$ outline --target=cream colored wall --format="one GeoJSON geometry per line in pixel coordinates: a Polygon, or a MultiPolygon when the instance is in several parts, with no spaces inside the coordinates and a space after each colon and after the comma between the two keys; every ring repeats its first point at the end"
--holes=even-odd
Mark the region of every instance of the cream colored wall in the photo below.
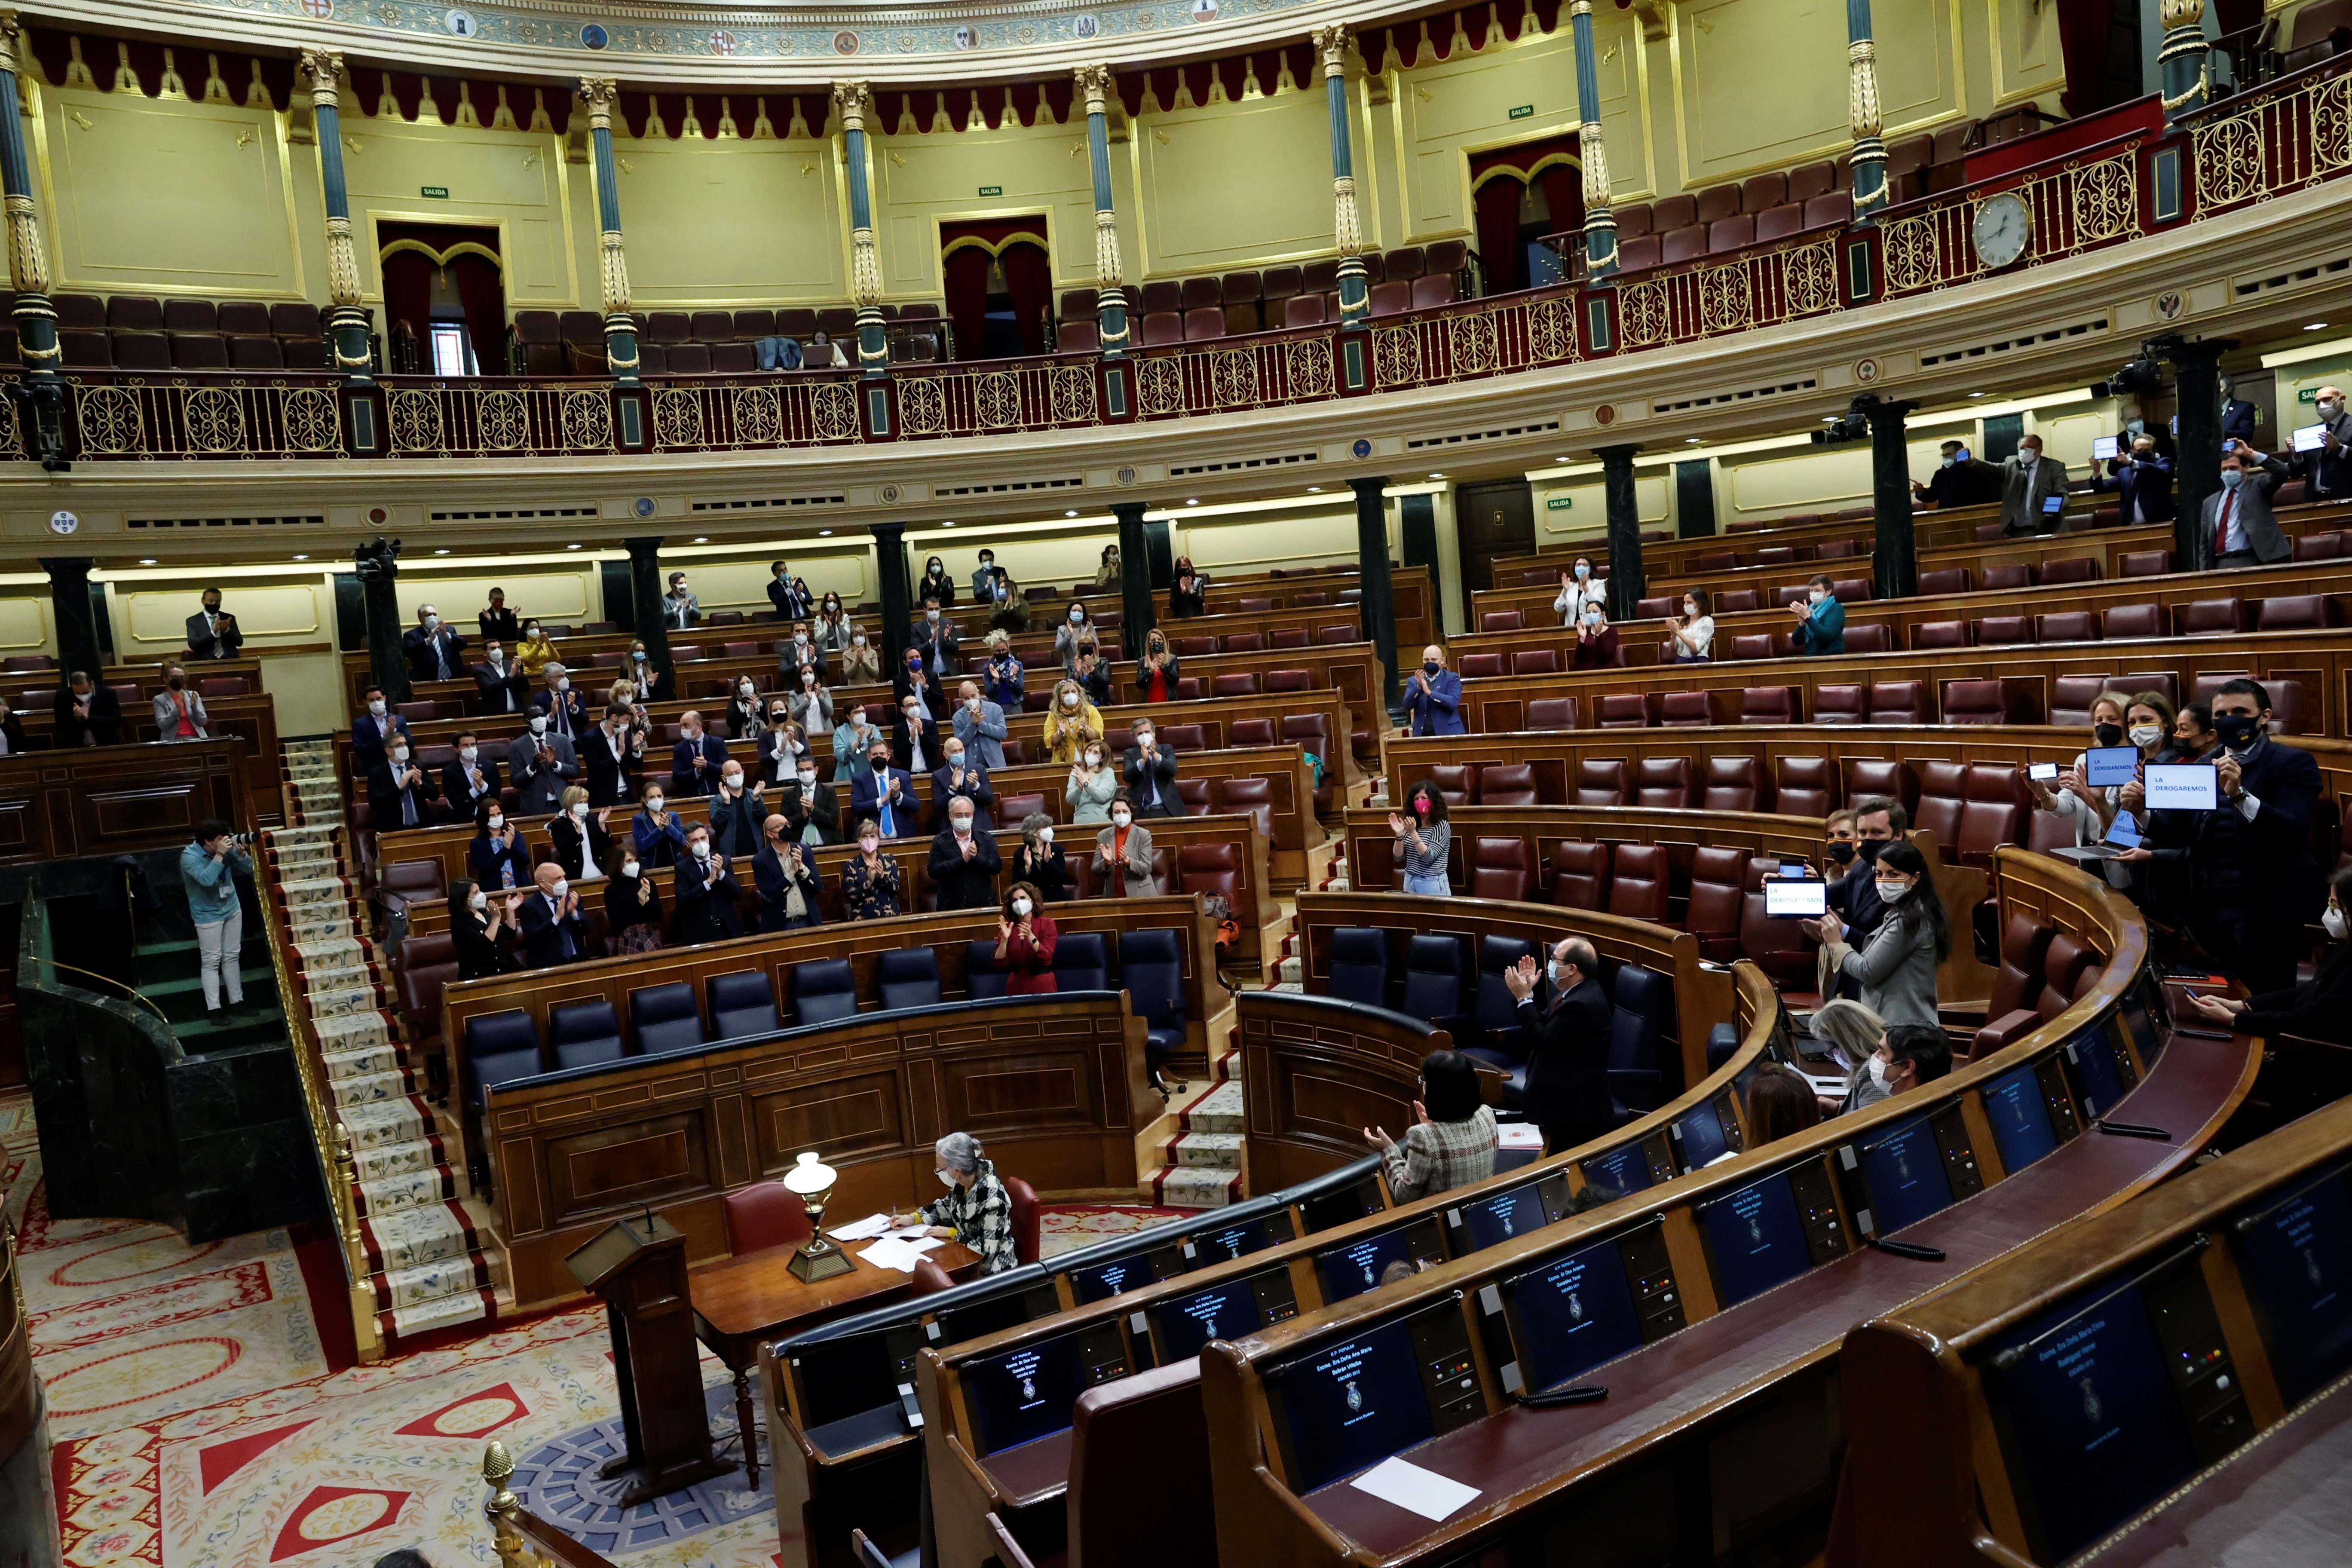
{"type": "MultiPolygon", "coordinates": [[[[1093,188],[1082,112],[1068,125],[1007,126],[996,133],[938,131],[874,138],[873,179],[886,296],[935,300],[941,294],[940,224],[947,222],[1042,216],[1049,241],[1056,289],[1095,281],[1093,188]],[[982,187],[999,187],[1002,194],[982,197],[982,187]]],[[[1131,184],[1123,197],[1117,188],[1120,149],[1114,149],[1115,205],[1122,210],[1122,251],[1133,255],[1131,184]]]]}
{"type": "MultiPolygon", "coordinates": [[[[848,298],[846,206],[836,141],[644,140],[616,142],[619,195],[635,308],[653,310],[836,303],[848,298]]],[[[594,212],[592,180],[582,179],[583,201],[594,212]]]]}
{"type": "MultiPolygon", "coordinates": [[[[583,279],[570,236],[570,205],[583,202],[593,214],[595,200],[585,169],[566,164],[559,136],[352,116],[342,120],[345,177],[354,225],[363,296],[373,302],[382,300],[376,226],[387,221],[490,225],[499,229],[506,302],[510,309],[596,308],[594,275],[583,279]],[[422,196],[426,186],[449,190],[447,200],[422,196]]],[[[315,147],[304,178],[316,184],[315,147]]]]}
{"type": "Polygon", "coordinates": [[[593,559],[574,567],[525,567],[510,571],[472,563],[460,568],[440,569],[424,562],[404,561],[395,582],[395,595],[404,625],[414,625],[422,605],[431,603],[446,621],[472,641],[478,636],[478,618],[492,585],[504,588],[508,606],[525,617],[537,617],[551,625],[573,625],[604,618],[598,565],[593,559]]]}
{"type": "MultiPolygon", "coordinates": [[[[1336,247],[1328,114],[1325,93],[1318,89],[1208,107],[1139,115],[1128,148],[1138,206],[1137,277],[1171,276],[1256,267],[1331,252],[1336,247]]],[[[1366,140],[1360,83],[1353,91],[1359,142],[1366,140]]],[[[1372,214],[1366,226],[1377,233],[1378,214],[1372,214]]]]}
{"type": "MultiPolygon", "coordinates": [[[[1210,574],[1255,573],[1279,567],[1354,562],[1358,559],[1357,525],[1351,496],[1340,496],[1328,511],[1307,506],[1188,521],[1179,517],[1171,535],[1175,554],[1189,554],[1197,567],[1210,574]]],[[[1387,531],[1392,560],[1398,558],[1400,523],[1393,501],[1389,505],[1387,531]]]]}
{"type": "MultiPolygon", "coordinates": [[[[1531,481],[1538,548],[1554,548],[1580,540],[1601,540],[1606,533],[1606,500],[1601,471],[1596,464],[1556,477],[1531,481]],[[1565,510],[1553,510],[1547,504],[1552,498],[1568,498],[1573,504],[1565,510]]],[[[1671,525],[1675,521],[1672,468],[1662,466],[1653,468],[1636,468],[1634,479],[1637,516],[1644,529],[1671,525]]]]}
{"type": "MultiPolygon", "coordinates": [[[[14,578],[0,589],[0,657],[47,654],[54,657],[58,651],[53,608],[46,578],[14,578]]],[[[36,679],[0,681],[0,689],[13,692],[39,684],[36,679]]]]}
{"type": "Polygon", "coordinates": [[[674,569],[689,572],[689,584],[706,613],[738,609],[761,618],[772,616],[773,608],[766,595],[772,560],[784,558],[794,574],[805,578],[820,602],[826,592],[838,593],[848,605],[879,597],[871,543],[831,549],[806,543],[790,549],[762,550],[753,554],[698,552],[693,546],[673,540],[662,553],[663,577],[674,569]]]}
{"type": "Polygon", "coordinates": [[[290,566],[285,569],[226,568],[216,571],[117,572],[104,574],[109,616],[119,662],[132,663],[159,659],[185,648],[185,619],[201,608],[201,590],[215,584],[223,590],[223,607],[236,616],[248,656],[258,656],[273,647],[334,640],[334,602],[331,578],[317,567],[290,566]]]}

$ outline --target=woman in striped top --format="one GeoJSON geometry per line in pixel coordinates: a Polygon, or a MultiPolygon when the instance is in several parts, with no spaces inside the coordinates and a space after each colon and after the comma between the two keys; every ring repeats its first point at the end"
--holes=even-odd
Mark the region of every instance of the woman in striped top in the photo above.
{"type": "Polygon", "coordinates": [[[1397,836],[1396,853],[1402,873],[1402,890],[1408,893],[1449,897],[1452,891],[1448,873],[1450,834],[1444,800],[1427,780],[1412,785],[1405,797],[1403,814],[1391,812],[1388,824],[1397,836]]]}

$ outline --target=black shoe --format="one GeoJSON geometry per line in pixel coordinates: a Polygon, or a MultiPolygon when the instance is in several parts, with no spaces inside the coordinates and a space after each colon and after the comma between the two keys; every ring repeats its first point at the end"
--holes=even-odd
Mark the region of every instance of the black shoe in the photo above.
{"type": "Polygon", "coordinates": [[[227,1020],[226,1011],[218,1007],[207,1008],[205,1015],[205,1021],[209,1026],[217,1028],[226,1026],[227,1020]]]}

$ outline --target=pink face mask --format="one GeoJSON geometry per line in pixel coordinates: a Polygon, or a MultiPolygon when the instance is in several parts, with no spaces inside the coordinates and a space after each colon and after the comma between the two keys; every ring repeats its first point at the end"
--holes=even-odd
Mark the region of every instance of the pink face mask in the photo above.
{"type": "Polygon", "coordinates": [[[1431,797],[1425,795],[1416,797],[1414,804],[1416,811],[1420,816],[1426,816],[1430,814],[1432,806],[1431,797]]]}

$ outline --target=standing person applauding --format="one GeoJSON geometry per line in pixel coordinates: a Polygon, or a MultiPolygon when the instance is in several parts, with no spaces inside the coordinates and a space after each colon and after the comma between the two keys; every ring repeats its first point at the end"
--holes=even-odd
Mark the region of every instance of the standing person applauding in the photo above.
{"type": "Polygon", "coordinates": [[[1448,873],[1450,832],[1444,801],[1432,784],[1425,780],[1415,784],[1407,793],[1404,814],[1390,813],[1389,825],[1397,838],[1396,852],[1402,869],[1402,890],[1408,893],[1444,897],[1452,895],[1448,873]]]}
{"type": "Polygon", "coordinates": [[[1056,923],[1042,912],[1043,900],[1037,889],[1026,881],[1017,882],[1009,889],[1001,910],[995,955],[997,965],[1007,976],[1006,995],[1053,994],[1057,987],[1052,966],[1057,942],[1056,923]]]}
{"type": "Polygon", "coordinates": [[[1404,700],[1410,735],[1418,736],[1463,734],[1466,731],[1460,711],[1462,688],[1460,677],[1446,668],[1444,649],[1433,644],[1423,649],[1421,666],[1407,680],[1404,700]]]}

